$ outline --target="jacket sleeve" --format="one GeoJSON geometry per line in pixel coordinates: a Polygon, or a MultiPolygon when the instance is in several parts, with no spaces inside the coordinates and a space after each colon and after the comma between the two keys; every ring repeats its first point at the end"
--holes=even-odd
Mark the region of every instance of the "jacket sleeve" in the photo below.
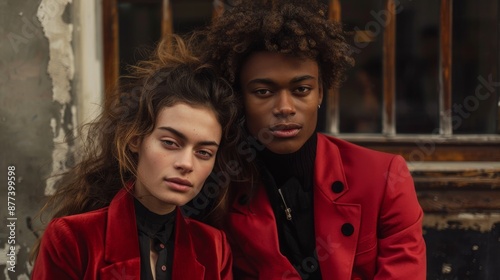
{"type": "Polygon", "coordinates": [[[385,193],[380,211],[378,231],[379,241],[377,264],[377,271],[375,279],[426,279],[426,251],[425,244],[422,233],[422,224],[423,212],[418,202],[413,181],[404,159],[399,156],[395,156],[392,161],[386,176],[386,184],[385,193]]]}
{"type": "Polygon", "coordinates": [[[31,277],[35,280],[54,279],[62,280],[71,279],[81,279],[82,263],[79,247],[73,232],[67,223],[62,219],[55,219],[50,222],[45,231],[41,240],[39,251],[34,266],[31,277]]]}

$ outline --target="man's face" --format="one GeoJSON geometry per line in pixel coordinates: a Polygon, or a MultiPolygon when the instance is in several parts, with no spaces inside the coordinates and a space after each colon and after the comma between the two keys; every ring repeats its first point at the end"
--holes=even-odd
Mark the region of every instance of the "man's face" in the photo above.
{"type": "Polygon", "coordinates": [[[319,81],[319,70],[317,62],[311,59],[295,57],[271,52],[258,52],[251,55],[243,65],[240,75],[241,89],[243,93],[247,127],[250,133],[274,153],[283,154],[292,153],[299,150],[316,129],[318,106],[322,100],[323,95],[321,85],[319,81]]]}

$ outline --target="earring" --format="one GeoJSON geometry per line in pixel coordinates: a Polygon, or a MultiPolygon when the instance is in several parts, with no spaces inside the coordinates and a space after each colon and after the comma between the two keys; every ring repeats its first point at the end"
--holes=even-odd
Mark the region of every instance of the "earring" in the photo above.
{"type": "Polygon", "coordinates": [[[318,106],[318,109],[320,109],[321,105],[320,103],[318,106]]]}

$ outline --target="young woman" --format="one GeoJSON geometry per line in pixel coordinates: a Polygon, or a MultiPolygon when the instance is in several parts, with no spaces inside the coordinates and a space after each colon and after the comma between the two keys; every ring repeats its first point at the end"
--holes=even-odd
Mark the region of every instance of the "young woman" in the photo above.
{"type": "Polygon", "coordinates": [[[244,104],[245,128],[248,133],[247,142],[237,146],[243,161],[256,166],[257,172],[254,181],[231,188],[235,193],[225,228],[232,246],[235,267],[234,278],[242,279],[426,279],[426,251],[422,231],[423,213],[417,199],[412,178],[402,157],[370,150],[328,135],[314,132],[318,121],[318,111],[325,99],[324,92],[338,83],[344,71],[353,61],[340,24],[331,22],[326,17],[326,10],[319,1],[280,0],[263,1],[231,1],[235,6],[225,5],[226,12],[213,23],[205,33],[206,38],[198,49],[206,55],[208,60],[232,83],[244,104]]]}
{"type": "MultiPolygon", "coordinates": [[[[199,63],[198,59],[190,55],[182,41],[178,38],[174,46],[160,44],[153,59],[139,64],[126,87],[122,88],[116,100],[88,130],[87,148],[82,161],[63,177],[55,194],[46,205],[46,212],[51,206],[56,213],[47,227],[35,252],[37,256],[32,275],[33,279],[231,279],[232,260],[230,250],[223,232],[202,223],[183,217],[179,208],[197,195],[213,169],[219,170],[226,164],[228,152],[236,135],[232,128],[236,115],[237,106],[229,85],[215,76],[210,68],[199,63]]],[[[218,196],[222,199],[225,195],[225,186],[218,186],[218,196]]]]}

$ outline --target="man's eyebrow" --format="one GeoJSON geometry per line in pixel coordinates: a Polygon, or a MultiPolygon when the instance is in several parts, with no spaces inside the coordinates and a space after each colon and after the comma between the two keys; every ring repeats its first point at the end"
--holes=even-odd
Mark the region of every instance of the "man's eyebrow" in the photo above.
{"type": "Polygon", "coordinates": [[[252,80],[251,80],[247,83],[248,85],[256,83],[261,84],[271,85],[275,85],[276,84],[273,80],[265,78],[257,78],[252,80]]]}
{"type": "MultiPolygon", "coordinates": [[[[271,79],[265,78],[257,78],[252,80],[251,80],[247,83],[248,85],[256,83],[261,84],[272,85],[276,85],[276,82],[271,79]]],[[[307,80],[311,80],[317,79],[313,76],[309,75],[301,75],[303,76],[298,76],[291,79],[290,83],[294,83],[301,82],[307,80]]]]}
{"type": "MultiPolygon", "coordinates": [[[[171,127],[158,127],[158,129],[168,131],[172,133],[184,141],[187,141],[187,137],[184,134],[177,130],[171,127]]],[[[198,142],[197,145],[206,146],[214,146],[218,147],[220,145],[215,141],[200,141],[202,142],[198,142]]]]}
{"type": "Polygon", "coordinates": [[[305,80],[309,80],[313,79],[311,80],[317,79],[313,76],[309,75],[304,75],[302,76],[294,77],[291,81],[291,83],[295,83],[304,81],[305,80]]]}

